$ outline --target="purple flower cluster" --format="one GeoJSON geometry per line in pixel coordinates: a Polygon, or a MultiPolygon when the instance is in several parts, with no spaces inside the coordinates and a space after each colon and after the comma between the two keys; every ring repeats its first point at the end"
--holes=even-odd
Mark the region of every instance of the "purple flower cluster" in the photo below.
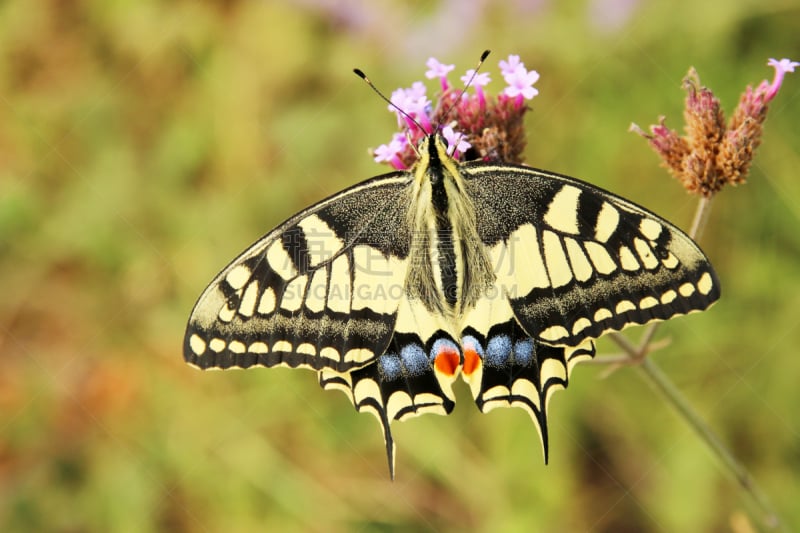
{"type": "Polygon", "coordinates": [[[469,150],[472,157],[496,161],[521,163],[525,142],[521,119],[528,108],[525,102],[539,94],[534,86],[540,75],[534,70],[528,71],[517,55],[511,55],[499,63],[501,74],[507,86],[495,97],[486,94],[484,87],[491,82],[490,74],[483,72],[478,74],[473,68],[460,77],[463,86],[454,87],[447,76],[455,68],[431,57],[427,62],[426,79],[439,79],[440,91],[433,102],[427,95],[427,87],[420,81],[414,82],[410,88],[399,88],[391,94],[389,110],[396,114],[400,132],[393,135],[392,140],[374,150],[374,161],[387,163],[397,169],[409,169],[418,159],[415,148],[421,139],[438,129],[449,144],[451,155],[461,159],[469,150]]]}
{"type": "Polygon", "coordinates": [[[659,123],[650,127],[649,134],[633,123],[630,129],[646,138],[662,160],[662,165],[691,192],[711,197],[726,184],[739,184],[745,181],[755,150],[760,143],[769,103],[777,94],[783,82],[785,73],[793,71],[800,63],[786,59],[769,59],[767,64],[776,70],[772,82],[764,80],[754,90],[751,85],[746,88],[730,121],[726,124],[720,103],[711,90],[701,85],[696,71],[691,68],[683,83],[687,93],[684,113],[685,125],[685,135],[681,136],[674,130],[667,127],[663,116],[659,118],[659,123]]]}

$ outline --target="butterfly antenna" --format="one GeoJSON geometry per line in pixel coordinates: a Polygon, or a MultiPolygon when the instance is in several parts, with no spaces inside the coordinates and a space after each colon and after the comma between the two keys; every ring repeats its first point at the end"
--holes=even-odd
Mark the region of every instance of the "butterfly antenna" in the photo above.
{"type": "Polygon", "coordinates": [[[395,109],[406,118],[415,124],[422,133],[427,133],[417,120],[405,111],[399,107],[382,93],[360,69],[355,68],[354,73],[364,80],[373,91],[382,99],[395,109]]]}
{"type": "MultiPolygon", "coordinates": [[[[457,96],[450,105],[450,106],[442,116],[446,125],[446,120],[456,105],[462,98],[471,85],[479,70],[486,59],[490,55],[490,50],[485,50],[481,55],[479,60],[472,74],[465,85],[460,91],[457,96]]],[[[441,122],[438,126],[441,127],[441,122]]]]}

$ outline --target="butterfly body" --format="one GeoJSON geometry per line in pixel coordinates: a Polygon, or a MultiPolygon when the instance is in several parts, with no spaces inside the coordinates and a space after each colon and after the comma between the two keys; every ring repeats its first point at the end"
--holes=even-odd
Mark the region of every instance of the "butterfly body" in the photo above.
{"type": "Polygon", "coordinates": [[[484,412],[500,406],[522,406],[537,424],[547,456],[546,406],[552,392],[566,386],[574,363],[594,356],[593,340],[608,331],[704,309],[720,297],[717,277],[701,250],[676,227],[646,210],[612,194],[575,179],[522,166],[478,162],[460,163],[448,155],[445,140],[432,134],[419,145],[420,160],[411,171],[394,172],[362,182],[299,213],[255,243],[225,268],[202,294],[191,315],[184,342],[185,360],[201,369],[279,365],[316,370],[322,387],[344,391],[358,410],[372,412],[381,422],[392,471],[395,451],[389,423],[424,413],[448,414],[454,407],[453,382],[460,376],[468,383],[478,406],[484,412]]]}

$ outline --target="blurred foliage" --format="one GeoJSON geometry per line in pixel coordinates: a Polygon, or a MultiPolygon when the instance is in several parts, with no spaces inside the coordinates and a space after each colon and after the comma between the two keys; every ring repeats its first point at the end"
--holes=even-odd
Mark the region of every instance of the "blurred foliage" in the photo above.
{"type": "MultiPolygon", "coordinates": [[[[431,54],[466,71],[486,47],[496,61],[514,52],[542,75],[528,120],[530,164],[577,176],[622,194],[687,228],[696,203],[661,168],[643,140],[625,131],[631,120],[645,126],[664,113],[670,126],[680,127],[683,94],[679,83],[691,64],[731,111],[745,85],[772,76],[767,57],[800,59],[800,7],[793,1],[652,0],[405,2],[327,1],[12,0],[0,3],[0,465],[0,530],[14,531],[747,531],[758,524],[732,482],[689,429],[630,368],[599,380],[605,368],[581,366],[551,407],[551,464],[543,466],[536,431],[520,410],[479,415],[466,390],[459,390],[459,406],[448,419],[430,416],[395,425],[398,481],[389,482],[376,421],[355,413],[343,395],[320,391],[311,372],[281,370],[200,374],[182,364],[182,331],[193,302],[216,271],[249,243],[298,209],[384,169],[373,164],[366,149],[389,140],[395,120],[350,69],[361,66],[385,92],[419,79],[431,54]]],[[[800,525],[800,418],[800,356],[800,179],[800,80],[795,73],[773,103],[749,184],[719,194],[702,243],[723,281],[723,299],[709,312],[673,321],[659,332],[672,343],[654,357],[762,485],[791,527],[800,525]]]]}

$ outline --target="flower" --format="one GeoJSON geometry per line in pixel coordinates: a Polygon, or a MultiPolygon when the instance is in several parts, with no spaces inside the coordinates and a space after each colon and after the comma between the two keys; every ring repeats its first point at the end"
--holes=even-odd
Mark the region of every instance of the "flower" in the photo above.
{"type": "Polygon", "coordinates": [[[651,126],[649,134],[635,124],[631,124],[631,130],[643,136],[662,159],[662,165],[690,191],[709,198],[715,194],[726,184],[736,185],[745,182],[755,150],[760,143],[769,103],[780,89],[786,72],[792,72],[800,63],[785,59],[780,60],[770,59],[767,64],[776,69],[772,83],[764,80],[755,88],[747,86],[730,121],[726,124],[720,103],[711,90],[701,85],[696,71],[692,67],[684,81],[684,87],[687,91],[684,115],[685,123],[685,135],[681,136],[675,131],[666,127],[664,117],[660,117],[657,125],[651,126]]]}
{"type": "Polygon", "coordinates": [[[409,88],[398,89],[391,94],[389,109],[397,115],[400,132],[395,134],[390,142],[374,150],[374,161],[388,164],[397,169],[407,169],[413,166],[419,157],[415,148],[419,141],[438,128],[448,144],[448,153],[459,160],[467,156],[484,160],[520,163],[526,142],[521,120],[528,108],[523,103],[539,92],[532,86],[539,78],[537,71],[528,71],[517,55],[510,55],[506,60],[500,61],[501,72],[510,87],[496,96],[488,95],[483,88],[491,81],[489,73],[476,73],[476,69],[469,70],[460,79],[466,86],[474,88],[473,92],[451,87],[447,79],[447,74],[454,69],[454,65],[446,65],[433,58],[428,58],[426,75],[428,79],[440,78],[441,92],[429,98],[424,83],[417,81],[409,88]]]}
{"type": "Polygon", "coordinates": [[[538,94],[538,90],[532,86],[539,78],[538,72],[534,70],[528,71],[517,55],[510,55],[507,61],[500,61],[501,72],[508,86],[504,89],[503,94],[508,97],[513,98],[517,107],[522,107],[525,99],[530,100],[538,94]]]}
{"type": "Polygon", "coordinates": [[[442,90],[445,91],[448,89],[447,74],[455,68],[455,65],[446,65],[438,61],[437,59],[430,57],[425,64],[428,68],[425,75],[428,79],[439,78],[442,86],[442,90]]]}
{"type": "Polygon", "coordinates": [[[508,60],[502,60],[498,63],[501,70],[501,74],[505,77],[513,74],[519,68],[524,69],[524,64],[520,61],[520,57],[517,55],[509,55],[508,60]]]}
{"type": "Polygon", "coordinates": [[[521,97],[525,99],[531,99],[538,94],[538,90],[533,88],[533,84],[540,78],[538,72],[534,71],[529,72],[522,68],[509,75],[504,76],[505,81],[510,85],[504,89],[503,93],[510,97],[519,99],[521,97]]]}
{"type": "Polygon", "coordinates": [[[401,133],[395,133],[390,143],[381,145],[376,149],[374,151],[374,160],[377,162],[387,162],[399,170],[406,168],[401,159],[400,160],[400,155],[405,149],[408,144],[408,141],[405,135],[401,133]]]}
{"type": "Polygon", "coordinates": [[[462,82],[466,85],[468,84],[476,89],[476,90],[482,87],[487,85],[491,80],[489,73],[476,73],[476,69],[470,69],[460,78],[462,82]]]}
{"type": "Polygon", "coordinates": [[[414,119],[418,121],[427,131],[430,131],[431,125],[428,117],[431,103],[426,96],[426,88],[422,82],[415,82],[412,87],[407,89],[401,88],[394,91],[390,99],[391,104],[387,106],[389,110],[397,114],[398,120],[398,124],[406,123],[409,127],[415,126],[414,119]]]}
{"type": "Polygon", "coordinates": [[[793,74],[795,67],[800,66],[800,62],[796,62],[786,58],[781,59],[780,61],[770,58],[766,64],[775,68],[775,73],[772,84],[769,87],[765,95],[766,102],[772,100],[777,93],[782,84],[785,73],[789,72],[793,74]]]}
{"type": "Polygon", "coordinates": [[[454,131],[452,124],[443,128],[441,132],[442,135],[448,143],[448,148],[447,153],[455,157],[460,153],[466,152],[472,145],[466,140],[466,136],[462,133],[454,131]]]}
{"type": "Polygon", "coordinates": [[[488,84],[491,80],[488,73],[476,73],[476,69],[470,69],[460,79],[466,86],[470,85],[474,88],[480,104],[481,106],[485,106],[486,101],[485,99],[485,95],[482,88],[488,84]]]}

